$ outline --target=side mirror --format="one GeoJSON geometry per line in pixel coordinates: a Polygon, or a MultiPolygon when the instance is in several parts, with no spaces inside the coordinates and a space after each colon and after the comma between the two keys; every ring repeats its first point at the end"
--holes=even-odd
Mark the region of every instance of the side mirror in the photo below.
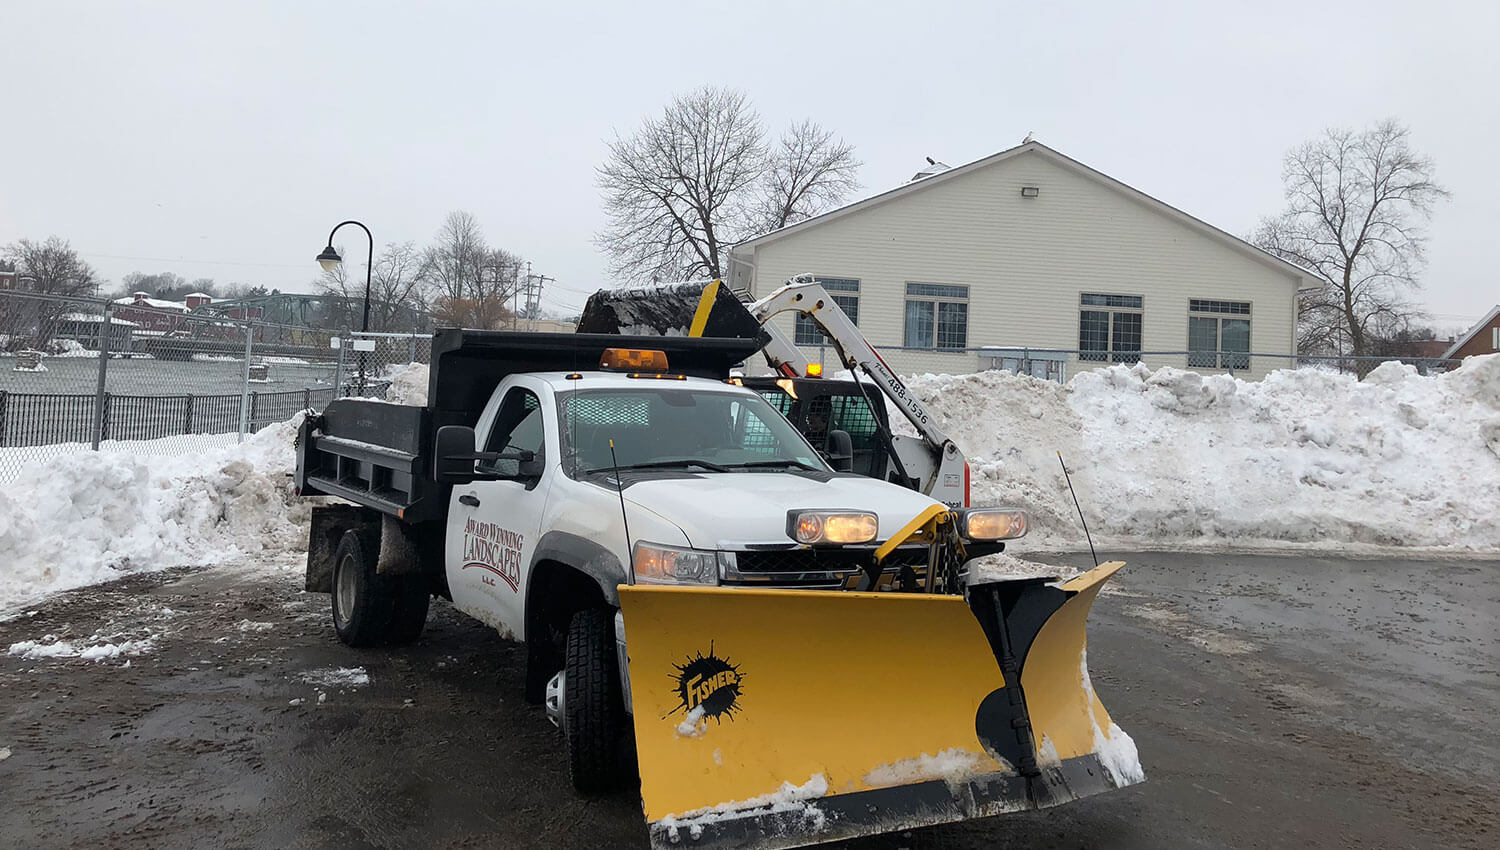
{"type": "Polygon", "coordinates": [[[533,480],[541,477],[545,470],[544,460],[530,452],[526,452],[524,457],[518,459],[518,478],[533,480]]]}
{"type": "Polygon", "coordinates": [[[434,458],[434,477],[439,484],[461,485],[471,483],[475,478],[475,432],[471,427],[458,425],[441,426],[436,434],[433,454],[434,458]]]}
{"type": "Polygon", "coordinates": [[[847,431],[835,429],[828,432],[827,440],[827,458],[833,468],[839,472],[852,472],[854,455],[851,437],[847,431]]]}

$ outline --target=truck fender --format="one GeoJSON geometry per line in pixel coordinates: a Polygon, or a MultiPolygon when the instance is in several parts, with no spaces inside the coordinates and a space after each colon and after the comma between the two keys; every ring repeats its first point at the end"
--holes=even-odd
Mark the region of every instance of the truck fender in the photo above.
{"type": "Polygon", "coordinates": [[[405,522],[385,513],[382,517],[380,544],[376,572],[381,575],[403,575],[430,572],[441,572],[440,568],[429,570],[429,563],[435,567],[441,564],[442,537],[434,538],[429,529],[405,522]]]}
{"type": "Polygon", "coordinates": [[[586,575],[597,583],[606,602],[613,607],[619,607],[617,586],[625,581],[626,573],[616,554],[592,540],[566,532],[550,531],[541,538],[533,555],[528,570],[529,576],[542,561],[551,561],[564,564],[586,575]]]}

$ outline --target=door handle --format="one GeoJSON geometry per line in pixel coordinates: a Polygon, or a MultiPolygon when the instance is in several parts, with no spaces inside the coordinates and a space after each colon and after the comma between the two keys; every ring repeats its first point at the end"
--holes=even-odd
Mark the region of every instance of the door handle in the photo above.
{"type": "Polygon", "coordinates": [[[471,494],[463,494],[459,496],[458,500],[461,504],[477,508],[480,504],[480,500],[475,496],[471,494]]]}

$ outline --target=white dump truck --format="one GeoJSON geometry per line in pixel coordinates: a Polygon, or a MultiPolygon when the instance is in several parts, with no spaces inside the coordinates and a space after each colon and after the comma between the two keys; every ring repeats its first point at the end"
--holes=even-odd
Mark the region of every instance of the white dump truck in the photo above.
{"type": "Polygon", "coordinates": [[[562,730],[575,787],[587,793],[632,787],[637,778],[655,846],[786,847],[1056,804],[1134,781],[1107,771],[1112,726],[1082,672],[1083,620],[1112,564],[1065,585],[1033,579],[970,584],[965,564],[1025,533],[1027,515],[1014,507],[955,508],[911,489],[835,468],[763,397],[726,379],[759,345],[745,340],[444,330],[436,334],[425,407],[352,399],[335,401],[298,432],[298,492],[342,499],[313,510],[306,581],[308,590],[331,593],[334,629],[351,647],[405,643],[419,638],[434,594],[527,647],[526,692],[562,730]]]}

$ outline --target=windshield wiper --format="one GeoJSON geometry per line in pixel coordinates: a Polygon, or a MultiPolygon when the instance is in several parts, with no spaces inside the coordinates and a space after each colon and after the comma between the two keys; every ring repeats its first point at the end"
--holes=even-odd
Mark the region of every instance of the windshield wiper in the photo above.
{"type": "Polygon", "coordinates": [[[587,469],[582,472],[587,475],[606,472],[657,469],[668,469],[698,467],[717,472],[730,472],[728,467],[697,459],[674,459],[587,469]]]}
{"type": "Polygon", "coordinates": [[[778,459],[731,464],[727,466],[737,469],[760,468],[780,468],[791,467],[809,471],[824,471],[818,467],[793,459],[778,459]]]}

